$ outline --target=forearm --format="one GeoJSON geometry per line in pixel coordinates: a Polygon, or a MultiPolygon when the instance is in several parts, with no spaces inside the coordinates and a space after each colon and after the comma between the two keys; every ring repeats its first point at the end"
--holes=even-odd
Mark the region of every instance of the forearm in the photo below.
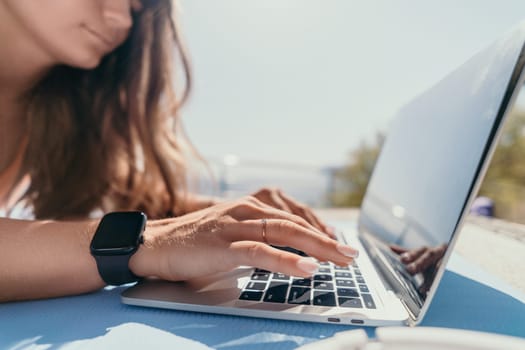
{"type": "Polygon", "coordinates": [[[0,301],[6,301],[45,298],[83,293],[93,291],[102,287],[104,283],[99,276],[95,260],[90,253],[89,244],[99,222],[95,220],[72,222],[42,221],[31,221],[0,219],[0,301]]]}

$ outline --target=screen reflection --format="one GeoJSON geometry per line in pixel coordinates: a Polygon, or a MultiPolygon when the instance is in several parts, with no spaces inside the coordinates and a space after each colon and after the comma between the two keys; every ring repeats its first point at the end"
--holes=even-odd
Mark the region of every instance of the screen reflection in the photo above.
{"type": "Polygon", "coordinates": [[[413,313],[417,316],[440,267],[445,253],[473,190],[507,106],[517,83],[523,62],[518,61],[523,46],[524,30],[519,29],[470,60],[432,88],[401,109],[392,123],[362,204],[359,225],[361,237],[380,249],[394,267],[406,290],[403,294],[412,300],[406,303],[414,305],[413,313]]]}

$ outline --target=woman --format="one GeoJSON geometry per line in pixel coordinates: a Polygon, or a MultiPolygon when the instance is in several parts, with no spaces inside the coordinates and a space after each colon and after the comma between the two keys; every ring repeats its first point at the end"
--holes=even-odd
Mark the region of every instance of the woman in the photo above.
{"type": "Polygon", "coordinates": [[[100,221],[100,214],[115,211],[141,210],[150,216],[140,244],[125,264],[131,274],[139,277],[154,276],[169,280],[182,280],[248,265],[299,276],[309,276],[319,267],[315,260],[277,249],[271,246],[292,246],[317,259],[342,265],[350,263],[357,251],[332,239],[325,225],[308,209],[276,190],[263,190],[252,196],[232,201],[222,202],[189,194],[185,185],[187,157],[192,150],[181,131],[178,110],[188,93],[189,83],[188,65],[171,15],[172,5],[169,0],[0,0],[0,209],[9,214],[15,208],[29,208],[33,220],[0,219],[0,300],[4,301],[52,297],[93,291],[106,285],[99,272],[102,268],[90,253],[90,244],[100,221]],[[173,78],[181,71],[186,76],[186,89],[180,96],[175,94],[173,78]]]}

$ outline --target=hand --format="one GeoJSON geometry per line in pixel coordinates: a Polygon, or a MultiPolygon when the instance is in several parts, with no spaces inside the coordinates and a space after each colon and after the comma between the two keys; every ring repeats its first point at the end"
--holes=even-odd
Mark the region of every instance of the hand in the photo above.
{"type": "Polygon", "coordinates": [[[300,203],[284,194],[280,189],[264,188],[253,194],[253,197],[268,205],[273,207],[301,217],[317,229],[335,239],[334,229],[323,223],[313,211],[305,205],[300,203]]]}
{"type": "Polygon", "coordinates": [[[390,246],[391,250],[400,255],[400,259],[406,266],[407,271],[413,275],[420,272],[424,272],[429,269],[436,267],[443,256],[447,246],[446,243],[435,247],[423,247],[411,250],[406,249],[395,245],[390,246]]]}
{"type": "Polygon", "coordinates": [[[269,245],[294,247],[321,261],[331,261],[338,265],[348,265],[357,254],[356,250],[340,243],[319,232],[303,218],[272,207],[251,196],[239,200],[223,202],[208,208],[179,217],[149,222],[144,235],[145,243],[130,260],[130,268],[137,276],[155,276],[168,280],[178,281],[230,270],[241,265],[247,265],[297,276],[307,277],[312,275],[319,266],[316,260],[274,248],[269,245]],[[266,224],[261,220],[266,218],[266,224]]]}

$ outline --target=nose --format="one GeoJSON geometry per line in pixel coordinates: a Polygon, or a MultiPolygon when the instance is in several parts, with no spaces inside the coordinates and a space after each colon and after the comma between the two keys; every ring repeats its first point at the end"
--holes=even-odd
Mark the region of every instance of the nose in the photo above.
{"type": "Polygon", "coordinates": [[[120,39],[126,36],[128,32],[132,25],[131,8],[131,0],[104,0],[103,14],[106,25],[114,31],[116,35],[116,39],[120,39]]]}

